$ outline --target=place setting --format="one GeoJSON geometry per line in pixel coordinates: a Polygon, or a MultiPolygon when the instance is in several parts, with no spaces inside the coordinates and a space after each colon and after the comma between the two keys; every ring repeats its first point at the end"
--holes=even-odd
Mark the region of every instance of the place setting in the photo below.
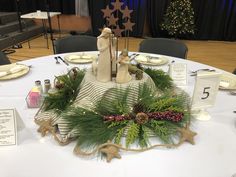
{"type": "Polygon", "coordinates": [[[159,66],[163,65],[168,64],[169,60],[168,57],[167,57],[160,55],[143,55],[139,54],[141,55],[136,55],[134,58],[135,61],[141,64],[151,66],[159,66]]]}
{"type": "Polygon", "coordinates": [[[27,74],[30,70],[30,66],[29,66],[22,64],[16,63],[12,63],[14,64],[9,64],[0,66],[0,81],[7,80],[9,80],[21,77],[27,74]]]}
{"type": "Polygon", "coordinates": [[[227,74],[225,73],[221,75],[220,85],[219,89],[223,90],[234,91],[235,95],[236,93],[236,76],[232,74],[228,73],[227,74]]]}
{"type": "Polygon", "coordinates": [[[83,53],[78,53],[74,54],[69,54],[64,56],[64,60],[70,63],[77,64],[85,64],[92,63],[95,59],[96,61],[97,56],[96,55],[92,55],[83,53]]]}

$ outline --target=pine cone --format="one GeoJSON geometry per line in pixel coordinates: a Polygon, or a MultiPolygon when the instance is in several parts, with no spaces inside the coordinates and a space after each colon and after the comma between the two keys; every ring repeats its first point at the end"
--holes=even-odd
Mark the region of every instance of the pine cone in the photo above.
{"type": "Polygon", "coordinates": [[[138,70],[137,69],[136,74],[135,76],[137,80],[141,80],[143,77],[143,71],[142,70],[138,70]]]}
{"type": "Polygon", "coordinates": [[[142,112],[141,112],[137,114],[135,118],[136,123],[141,125],[147,123],[148,119],[148,115],[142,112]]]}
{"type": "Polygon", "coordinates": [[[58,81],[57,81],[55,85],[55,88],[59,89],[59,90],[63,88],[64,88],[64,83],[62,83],[58,81]]]}

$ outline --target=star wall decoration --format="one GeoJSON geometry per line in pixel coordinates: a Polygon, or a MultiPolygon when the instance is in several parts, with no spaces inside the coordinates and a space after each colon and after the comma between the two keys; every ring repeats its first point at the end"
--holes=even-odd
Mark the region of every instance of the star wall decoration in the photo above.
{"type": "Polygon", "coordinates": [[[107,19],[108,21],[109,26],[116,26],[116,22],[120,19],[114,17],[113,13],[110,17],[110,18],[107,19]]]}
{"type": "Polygon", "coordinates": [[[103,18],[110,17],[112,12],[114,11],[108,7],[110,6],[108,4],[105,9],[101,9],[101,10],[103,13],[103,18]]]}
{"type": "Polygon", "coordinates": [[[121,37],[123,32],[125,32],[125,37],[129,37],[129,32],[126,31],[133,31],[133,26],[136,24],[132,22],[131,17],[131,12],[132,14],[133,10],[129,9],[125,2],[125,0],[116,0],[113,2],[111,2],[111,5],[105,5],[107,6],[103,9],[100,10],[103,12],[103,19],[104,17],[106,21],[105,23],[106,27],[110,27],[114,33],[116,37],[121,37]]]}
{"type": "Polygon", "coordinates": [[[121,8],[124,3],[119,1],[120,0],[116,0],[116,1],[111,3],[114,7],[114,9],[119,10],[123,10],[121,8]]]}
{"type": "Polygon", "coordinates": [[[120,37],[122,36],[122,31],[123,33],[124,29],[122,29],[118,26],[114,29],[113,30],[113,31],[115,35],[115,36],[120,37]]]}
{"type": "Polygon", "coordinates": [[[130,19],[131,18],[130,14],[134,11],[133,10],[129,10],[127,6],[126,6],[124,10],[121,10],[121,11],[123,14],[123,18],[129,18],[130,19]]]}
{"type": "Polygon", "coordinates": [[[122,24],[125,26],[125,30],[133,31],[132,30],[132,29],[135,24],[136,23],[132,23],[129,18],[128,21],[122,24]]]}

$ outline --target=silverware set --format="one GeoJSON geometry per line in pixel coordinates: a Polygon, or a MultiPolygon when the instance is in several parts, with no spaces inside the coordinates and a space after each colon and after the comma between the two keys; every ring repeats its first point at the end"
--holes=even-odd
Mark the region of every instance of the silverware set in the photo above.
{"type": "Polygon", "coordinates": [[[135,58],[136,57],[140,55],[141,54],[134,53],[133,54],[128,57],[130,57],[130,61],[134,60],[135,58]]]}
{"type": "Polygon", "coordinates": [[[69,63],[64,60],[61,56],[55,56],[54,59],[56,60],[56,64],[60,64],[59,60],[57,59],[60,59],[65,65],[69,66],[69,63]]]}

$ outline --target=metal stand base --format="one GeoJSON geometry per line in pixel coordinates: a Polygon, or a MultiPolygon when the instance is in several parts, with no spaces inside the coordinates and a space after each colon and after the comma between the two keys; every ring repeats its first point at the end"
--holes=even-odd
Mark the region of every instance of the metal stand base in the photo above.
{"type": "Polygon", "coordinates": [[[192,114],[195,119],[203,121],[207,121],[211,119],[211,116],[210,115],[206,110],[202,109],[200,110],[192,110],[192,114]]]}

